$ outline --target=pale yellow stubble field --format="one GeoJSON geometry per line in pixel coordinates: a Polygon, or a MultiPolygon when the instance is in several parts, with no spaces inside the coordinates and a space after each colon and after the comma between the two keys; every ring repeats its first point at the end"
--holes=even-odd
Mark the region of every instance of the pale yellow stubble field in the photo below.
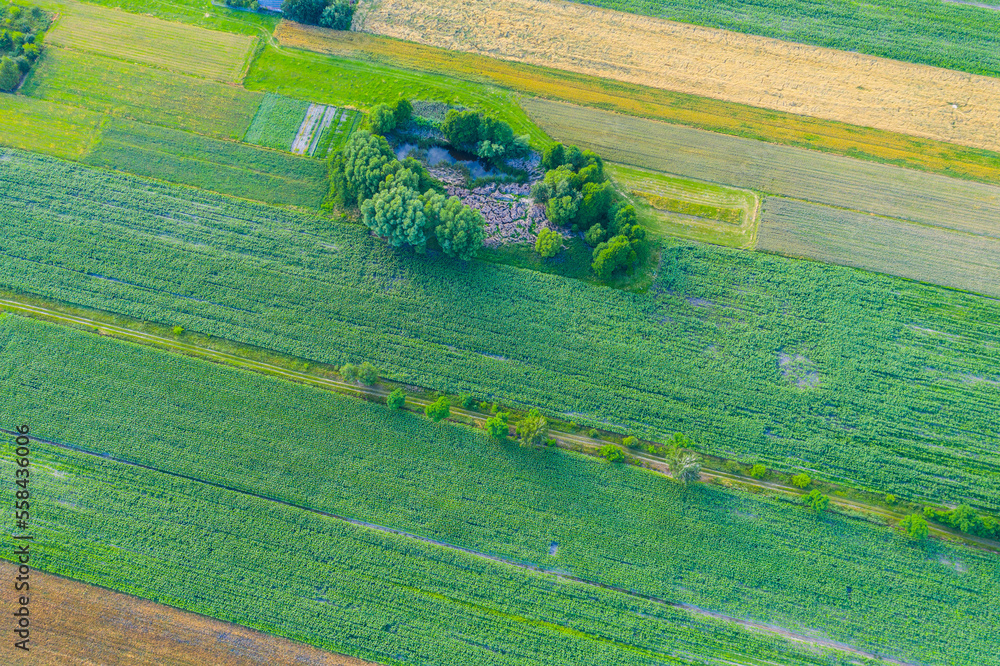
{"type": "Polygon", "coordinates": [[[501,4],[486,0],[364,0],[354,29],[455,50],[461,50],[693,94],[993,150],[1000,150],[1000,79],[688,25],[564,2],[539,0],[506,0],[501,4]]]}

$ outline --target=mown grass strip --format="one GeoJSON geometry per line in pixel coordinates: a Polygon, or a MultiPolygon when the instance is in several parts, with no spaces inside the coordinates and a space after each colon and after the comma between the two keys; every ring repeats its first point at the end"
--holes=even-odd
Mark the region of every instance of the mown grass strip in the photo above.
{"type": "Polygon", "coordinates": [[[89,151],[98,134],[102,118],[98,113],[57,103],[6,94],[0,94],[0,145],[76,160],[83,158],[89,151]]]}

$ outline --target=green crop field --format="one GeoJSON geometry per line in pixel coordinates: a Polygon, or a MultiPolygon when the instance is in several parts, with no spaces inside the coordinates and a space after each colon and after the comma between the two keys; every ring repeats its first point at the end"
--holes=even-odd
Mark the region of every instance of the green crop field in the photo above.
{"type": "Polygon", "coordinates": [[[326,166],[320,162],[234,142],[217,140],[172,130],[117,119],[104,128],[101,141],[85,160],[88,164],[106,167],[240,197],[271,203],[318,207],[327,193],[326,166]]]}
{"type": "MultiPolygon", "coordinates": [[[[389,666],[419,663],[447,666],[527,666],[542,663],[558,666],[677,666],[717,662],[714,655],[724,655],[728,663],[800,666],[873,666],[877,663],[809,647],[636,598],[488,562],[474,556],[351,525],[272,502],[149,471],[35,445],[37,511],[47,519],[35,523],[36,544],[60,544],[32,550],[32,563],[41,569],[318,646],[329,651],[363,656],[389,666]]],[[[0,471],[13,474],[12,462],[2,461],[0,471]]]]}
{"type": "Polygon", "coordinates": [[[528,134],[535,146],[543,146],[551,143],[547,136],[532,122],[521,108],[514,94],[510,92],[435,74],[420,73],[372,63],[333,57],[304,51],[278,50],[268,46],[254,61],[244,81],[247,88],[340,107],[347,106],[363,107],[383,102],[393,103],[402,96],[412,100],[441,101],[478,108],[491,112],[510,123],[516,134],[528,134]]]}
{"type": "Polygon", "coordinates": [[[1000,237],[968,234],[947,229],[775,197],[768,197],[765,202],[760,231],[759,248],[783,254],[862,268],[981,293],[1000,298],[1000,237]]]}
{"type": "MultiPolygon", "coordinates": [[[[91,4],[141,15],[147,15],[166,20],[193,25],[214,30],[252,36],[257,36],[264,32],[270,33],[281,18],[272,14],[237,11],[226,7],[213,4],[212,0],[157,0],[153,3],[148,0],[86,0],[91,4]]],[[[77,4],[76,0],[34,0],[34,4],[38,4],[51,11],[61,13],[69,11],[77,4]]]]}
{"type": "Polygon", "coordinates": [[[88,152],[99,131],[101,115],[86,110],[40,100],[5,94],[0,94],[0,145],[34,151],[69,159],[80,159],[88,152]]]}
{"type": "MultiPolygon", "coordinates": [[[[711,642],[697,648],[701,619],[657,612],[660,636],[632,632],[646,625],[625,617],[641,602],[613,593],[600,593],[604,608],[585,600],[594,590],[473,560],[465,555],[333,523],[305,512],[218,490],[220,486],[403,531],[655,597],[844,641],[875,653],[931,664],[999,664],[988,636],[1000,617],[993,601],[1000,592],[1000,562],[990,553],[935,544],[914,545],[883,527],[836,516],[816,517],[804,507],[705,486],[687,490],[651,473],[554,450],[530,450],[490,441],[482,432],[427,420],[366,402],[48,324],[7,316],[0,324],[4,377],[3,409],[34,425],[33,435],[90,451],[92,458],[41,448],[66,476],[46,478],[43,541],[65,545],[43,561],[56,572],[104,585],[123,574],[127,591],[183,604],[198,603],[209,614],[272,590],[265,575],[248,573],[244,559],[285,540],[285,566],[295,582],[287,606],[327,622],[344,621],[341,606],[359,585],[372,584],[365,613],[350,612],[367,642],[346,642],[347,637],[311,622],[311,639],[345,640],[327,647],[354,652],[395,641],[394,650],[407,650],[424,629],[391,625],[383,599],[386,575],[396,588],[448,596],[426,606],[437,623],[442,611],[456,612],[454,578],[461,565],[475,570],[458,579],[472,584],[479,607],[530,617],[615,639],[600,658],[586,637],[569,633],[560,647],[590,654],[589,663],[661,663],[625,652],[628,647],[672,653],[682,627],[695,654],[722,657],[711,642]],[[194,515],[199,525],[172,548],[166,538],[194,515]],[[186,568],[201,559],[206,573],[191,590],[186,568]],[[299,526],[316,541],[271,528],[276,523],[299,526]],[[182,477],[135,469],[105,460],[107,456],[182,477]],[[149,566],[174,569],[162,582],[150,573],[149,566]],[[598,611],[617,627],[591,624],[598,611]],[[510,596],[505,584],[527,585],[523,593],[510,596]],[[236,566],[240,575],[220,573],[223,563],[236,566]],[[312,587],[299,588],[299,575],[313,577],[312,587]],[[309,553],[332,568],[315,569],[309,553]],[[535,597],[539,584],[550,590],[547,597],[535,597]],[[230,588],[242,576],[254,583],[230,588]],[[355,571],[347,583],[338,571],[355,571]],[[244,533],[259,540],[252,549],[244,533]],[[220,574],[229,582],[215,590],[220,574]]],[[[492,645],[531,645],[555,629],[513,638],[491,621],[492,645]]],[[[447,634],[436,645],[436,663],[455,648],[447,634]]],[[[524,652],[534,664],[540,658],[533,648],[524,652]]],[[[412,602],[393,612],[413,613],[412,602]]]]}
{"type": "Polygon", "coordinates": [[[109,56],[130,62],[156,66],[182,73],[228,82],[238,81],[244,71],[251,53],[254,40],[250,37],[178,24],[140,15],[106,9],[98,6],[62,0],[66,13],[61,16],[45,39],[53,45],[109,56]]]}
{"type": "Polygon", "coordinates": [[[926,0],[876,0],[858,4],[847,0],[825,0],[821,3],[798,0],[771,0],[766,3],[749,3],[736,0],[708,3],[697,0],[575,0],[581,3],[723,29],[931,65],[996,76],[1000,74],[1000,16],[995,7],[926,0]]]}
{"type": "Polygon", "coordinates": [[[1000,237],[1000,186],[977,183],[785,146],[780,146],[596,110],[539,100],[525,100],[525,106],[539,125],[556,139],[591,148],[609,160],[698,179],[918,222],[975,234],[1000,237]]]}
{"type": "Polygon", "coordinates": [[[651,229],[657,233],[733,247],[752,248],[756,242],[758,222],[757,214],[759,206],[758,198],[753,192],[671,176],[667,174],[608,163],[607,171],[620,190],[639,211],[640,219],[651,229]]]}
{"type": "Polygon", "coordinates": [[[801,467],[901,496],[967,501],[995,511],[1000,509],[1000,454],[996,452],[1000,302],[841,267],[705,246],[667,247],[659,277],[646,294],[622,292],[531,271],[392,251],[361,228],[7,150],[0,165],[3,190],[0,283],[6,287],[253,344],[325,362],[371,361],[400,381],[541,408],[586,423],[658,438],[683,430],[712,452],[789,467],[801,467]],[[813,362],[818,382],[804,389],[778,366],[782,354],[798,354],[813,362]]]}
{"type": "Polygon", "coordinates": [[[241,88],[145,66],[126,63],[111,58],[56,47],[48,49],[43,63],[21,89],[22,94],[101,112],[107,112],[141,122],[156,124],[226,139],[241,139],[263,95],[247,91],[241,88]]]}
{"type": "Polygon", "coordinates": [[[309,106],[308,102],[268,93],[264,97],[243,140],[253,144],[280,150],[289,151],[309,106]]]}

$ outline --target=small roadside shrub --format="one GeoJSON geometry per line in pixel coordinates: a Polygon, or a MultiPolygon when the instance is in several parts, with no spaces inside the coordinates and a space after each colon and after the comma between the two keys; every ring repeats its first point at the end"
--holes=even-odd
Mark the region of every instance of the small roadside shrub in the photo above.
{"type": "Polygon", "coordinates": [[[172,331],[175,336],[179,336],[183,334],[185,330],[182,326],[178,325],[175,325],[172,329],[172,331]]]}
{"type": "Polygon", "coordinates": [[[378,377],[377,369],[371,364],[365,360],[358,368],[358,379],[364,384],[370,386],[376,384],[378,377]]]}
{"type": "Polygon", "coordinates": [[[461,406],[465,409],[475,409],[477,406],[477,402],[474,396],[470,394],[466,394],[460,397],[460,402],[461,406]]]}
{"type": "Polygon", "coordinates": [[[553,447],[557,446],[557,440],[552,438],[550,438],[545,441],[545,446],[548,447],[553,447]]]}
{"type": "Polygon", "coordinates": [[[358,367],[351,363],[347,363],[340,367],[339,373],[344,380],[352,383],[358,381],[359,373],[358,367]]]}
{"type": "Polygon", "coordinates": [[[897,497],[895,495],[891,494],[886,494],[885,499],[886,503],[890,505],[894,505],[897,501],[897,497]]]}
{"type": "Polygon", "coordinates": [[[908,537],[914,540],[920,541],[926,539],[929,534],[929,529],[928,524],[925,518],[917,513],[906,517],[900,521],[899,526],[908,537]]]}
{"type": "Polygon", "coordinates": [[[631,436],[626,436],[623,441],[623,445],[627,448],[637,448],[639,444],[638,438],[631,436]]]}
{"type": "Polygon", "coordinates": [[[614,444],[609,443],[605,445],[598,450],[598,455],[604,458],[610,462],[617,462],[625,460],[625,454],[623,450],[614,444]]]}
{"type": "Polygon", "coordinates": [[[592,428],[588,431],[588,436],[593,439],[595,439],[599,438],[599,434],[597,430],[592,428]]]}
{"type": "Polygon", "coordinates": [[[433,421],[438,422],[446,418],[450,415],[450,402],[447,398],[442,396],[432,403],[428,404],[425,408],[425,415],[433,421]]]}
{"type": "Polygon", "coordinates": [[[798,488],[803,489],[809,485],[812,480],[807,474],[803,473],[799,473],[791,477],[791,481],[792,485],[798,488]]]}
{"type": "Polygon", "coordinates": [[[397,388],[388,395],[386,402],[387,406],[392,410],[398,410],[402,409],[405,403],[406,396],[402,389],[397,388]]]}
{"type": "Polygon", "coordinates": [[[805,502],[816,514],[820,514],[827,509],[829,502],[829,497],[821,493],[818,490],[814,489],[805,497],[805,502]]]}
{"type": "Polygon", "coordinates": [[[493,416],[487,419],[484,424],[484,428],[490,438],[501,441],[506,440],[509,434],[509,413],[505,412],[500,412],[493,416]]]}
{"type": "Polygon", "coordinates": [[[753,465],[750,471],[750,476],[755,479],[762,479],[766,475],[767,471],[766,465],[759,463],[753,465]]]}

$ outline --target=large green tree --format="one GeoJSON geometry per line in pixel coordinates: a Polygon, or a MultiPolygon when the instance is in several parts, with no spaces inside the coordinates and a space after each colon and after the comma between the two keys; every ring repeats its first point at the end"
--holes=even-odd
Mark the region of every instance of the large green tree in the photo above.
{"type": "Polygon", "coordinates": [[[21,78],[21,72],[14,59],[7,57],[3,57],[0,61],[0,91],[7,92],[13,91],[17,86],[21,78]]]}
{"type": "Polygon", "coordinates": [[[628,237],[620,235],[613,237],[609,240],[598,245],[594,250],[592,268],[597,276],[603,279],[608,279],[615,273],[629,268],[634,265],[637,260],[637,255],[628,237]]]}
{"type": "Polygon", "coordinates": [[[477,251],[481,248],[486,237],[485,222],[481,213],[465,205],[456,197],[451,197],[440,210],[435,230],[435,234],[442,250],[446,255],[464,260],[468,260],[474,257],[477,251]]]}
{"type": "Polygon", "coordinates": [[[340,183],[344,200],[347,205],[359,205],[379,191],[380,186],[387,177],[395,173],[401,166],[385,138],[365,130],[354,133],[342,151],[335,169],[342,177],[337,179],[340,183]]]}
{"type": "Polygon", "coordinates": [[[399,183],[382,189],[370,199],[361,203],[362,222],[377,235],[385,239],[390,246],[395,247],[406,245],[422,248],[426,245],[424,206],[419,193],[407,184],[399,183]]]}

